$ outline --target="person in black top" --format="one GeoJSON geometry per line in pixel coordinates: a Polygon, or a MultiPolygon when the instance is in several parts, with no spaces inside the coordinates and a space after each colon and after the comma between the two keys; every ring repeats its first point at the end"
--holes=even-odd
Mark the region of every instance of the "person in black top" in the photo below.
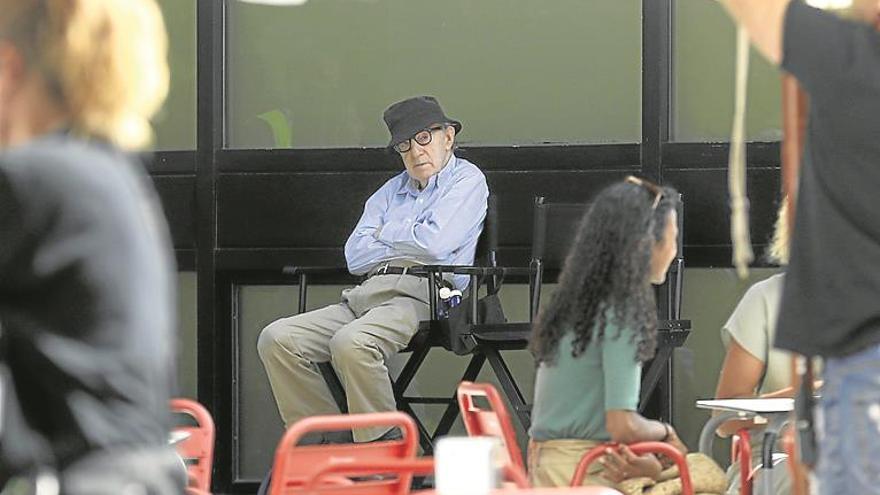
{"type": "Polygon", "coordinates": [[[821,493],[880,493],[880,337],[880,216],[877,212],[880,194],[880,0],[854,0],[843,16],[809,7],[799,0],[722,0],[735,19],[747,29],[754,43],[768,59],[796,77],[809,96],[810,111],[799,186],[790,262],[784,286],[775,346],[809,356],[822,356],[825,362],[823,391],[818,410],[820,437],[818,471],[821,493]]]}
{"type": "Polygon", "coordinates": [[[168,400],[174,371],[174,271],[167,229],[149,181],[135,160],[121,151],[145,145],[151,134],[148,118],[159,108],[168,90],[166,37],[160,12],[153,0],[0,0],[0,295],[0,486],[14,479],[18,490],[32,478],[57,481],[55,493],[100,495],[183,493],[186,476],[179,460],[167,444],[170,419],[168,400]]]}

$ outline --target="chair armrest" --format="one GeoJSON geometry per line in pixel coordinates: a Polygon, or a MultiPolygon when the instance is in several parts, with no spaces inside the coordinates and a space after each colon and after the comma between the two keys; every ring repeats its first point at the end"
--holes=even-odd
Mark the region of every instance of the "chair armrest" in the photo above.
{"type": "Polygon", "coordinates": [[[282,274],[291,276],[304,274],[307,275],[345,275],[353,277],[358,277],[349,272],[347,267],[341,266],[305,266],[289,265],[282,268],[282,274]]]}
{"type": "Polygon", "coordinates": [[[409,271],[414,274],[427,274],[431,272],[437,273],[441,272],[463,275],[476,275],[480,276],[491,275],[528,275],[534,271],[527,267],[497,267],[462,265],[421,265],[410,268],[409,271]]]}
{"type": "Polygon", "coordinates": [[[469,265],[416,265],[409,268],[409,272],[415,275],[426,275],[430,273],[437,273],[441,272],[448,273],[453,273],[457,268],[470,267],[469,265]]]}
{"type": "Polygon", "coordinates": [[[476,266],[472,267],[459,267],[452,272],[456,274],[477,275],[483,276],[492,275],[504,276],[511,275],[517,276],[522,275],[529,275],[534,271],[527,267],[483,267],[476,266]]]}

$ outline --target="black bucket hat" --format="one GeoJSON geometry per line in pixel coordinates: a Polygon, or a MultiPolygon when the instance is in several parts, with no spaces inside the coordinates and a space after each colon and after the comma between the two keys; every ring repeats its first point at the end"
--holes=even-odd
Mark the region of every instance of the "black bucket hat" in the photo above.
{"type": "Polygon", "coordinates": [[[463,128],[461,123],[446,116],[436,99],[431,96],[418,96],[394,103],[385,110],[383,117],[391,136],[388,146],[390,147],[411,138],[420,131],[436,124],[447,124],[455,127],[456,135],[463,128]]]}

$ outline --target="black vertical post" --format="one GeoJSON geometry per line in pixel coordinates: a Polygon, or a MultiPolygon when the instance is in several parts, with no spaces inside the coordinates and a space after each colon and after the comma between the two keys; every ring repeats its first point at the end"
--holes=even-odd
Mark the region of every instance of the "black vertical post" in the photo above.
{"type": "Polygon", "coordinates": [[[642,175],[658,183],[662,182],[662,149],[669,139],[670,105],[670,83],[672,68],[672,0],[643,0],[642,5],[643,20],[642,27],[642,132],[641,157],[642,175]]]}
{"type": "MultiPolygon", "coordinates": [[[[663,146],[669,142],[670,108],[670,83],[672,72],[672,22],[673,0],[643,0],[642,5],[643,20],[642,25],[642,140],[640,150],[642,176],[662,184],[663,178],[663,146]]],[[[656,390],[649,399],[646,411],[648,415],[669,421],[672,417],[672,360],[670,359],[656,390]]],[[[658,307],[660,320],[671,318],[666,304],[662,304],[670,288],[668,282],[661,288],[658,299],[661,303],[658,307]]]]}
{"type": "Polygon", "coordinates": [[[229,442],[223,441],[223,435],[230,430],[230,405],[219,399],[223,385],[218,378],[218,344],[222,338],[214,332],[219,320],[217,300],[218,286],[216,276],[215,250],[216,246],[216,155],[222,145],[223,111],[223,17],[225,2],[214,0],[198,0],[197,7],[197,135],[196,216],[197,324],[197,356],[198,398],[211,412],[217,425],[218,439],[215,451],[215,486],[222,488],[228,485],[230,458],[229,442]]]}

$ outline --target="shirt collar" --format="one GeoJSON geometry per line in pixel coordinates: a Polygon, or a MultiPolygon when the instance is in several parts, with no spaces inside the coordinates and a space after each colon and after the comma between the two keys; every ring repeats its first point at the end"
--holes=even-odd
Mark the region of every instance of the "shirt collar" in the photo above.
{"type": "MultiPolygon", "coordinates": [[[[445,183],[453,172],[452,171],[457,164],[457,157],[452,153],[449,159],[444,167],[436,174],[430,178],[424,190],[432,189],[438,187],[441,182],[445,183]]],[[[410,193],[417,196],[420,192],[416,181],[409,176],[405,170],[402,175],[403,179],[397,193],[402,194],[410,193]]]]}

